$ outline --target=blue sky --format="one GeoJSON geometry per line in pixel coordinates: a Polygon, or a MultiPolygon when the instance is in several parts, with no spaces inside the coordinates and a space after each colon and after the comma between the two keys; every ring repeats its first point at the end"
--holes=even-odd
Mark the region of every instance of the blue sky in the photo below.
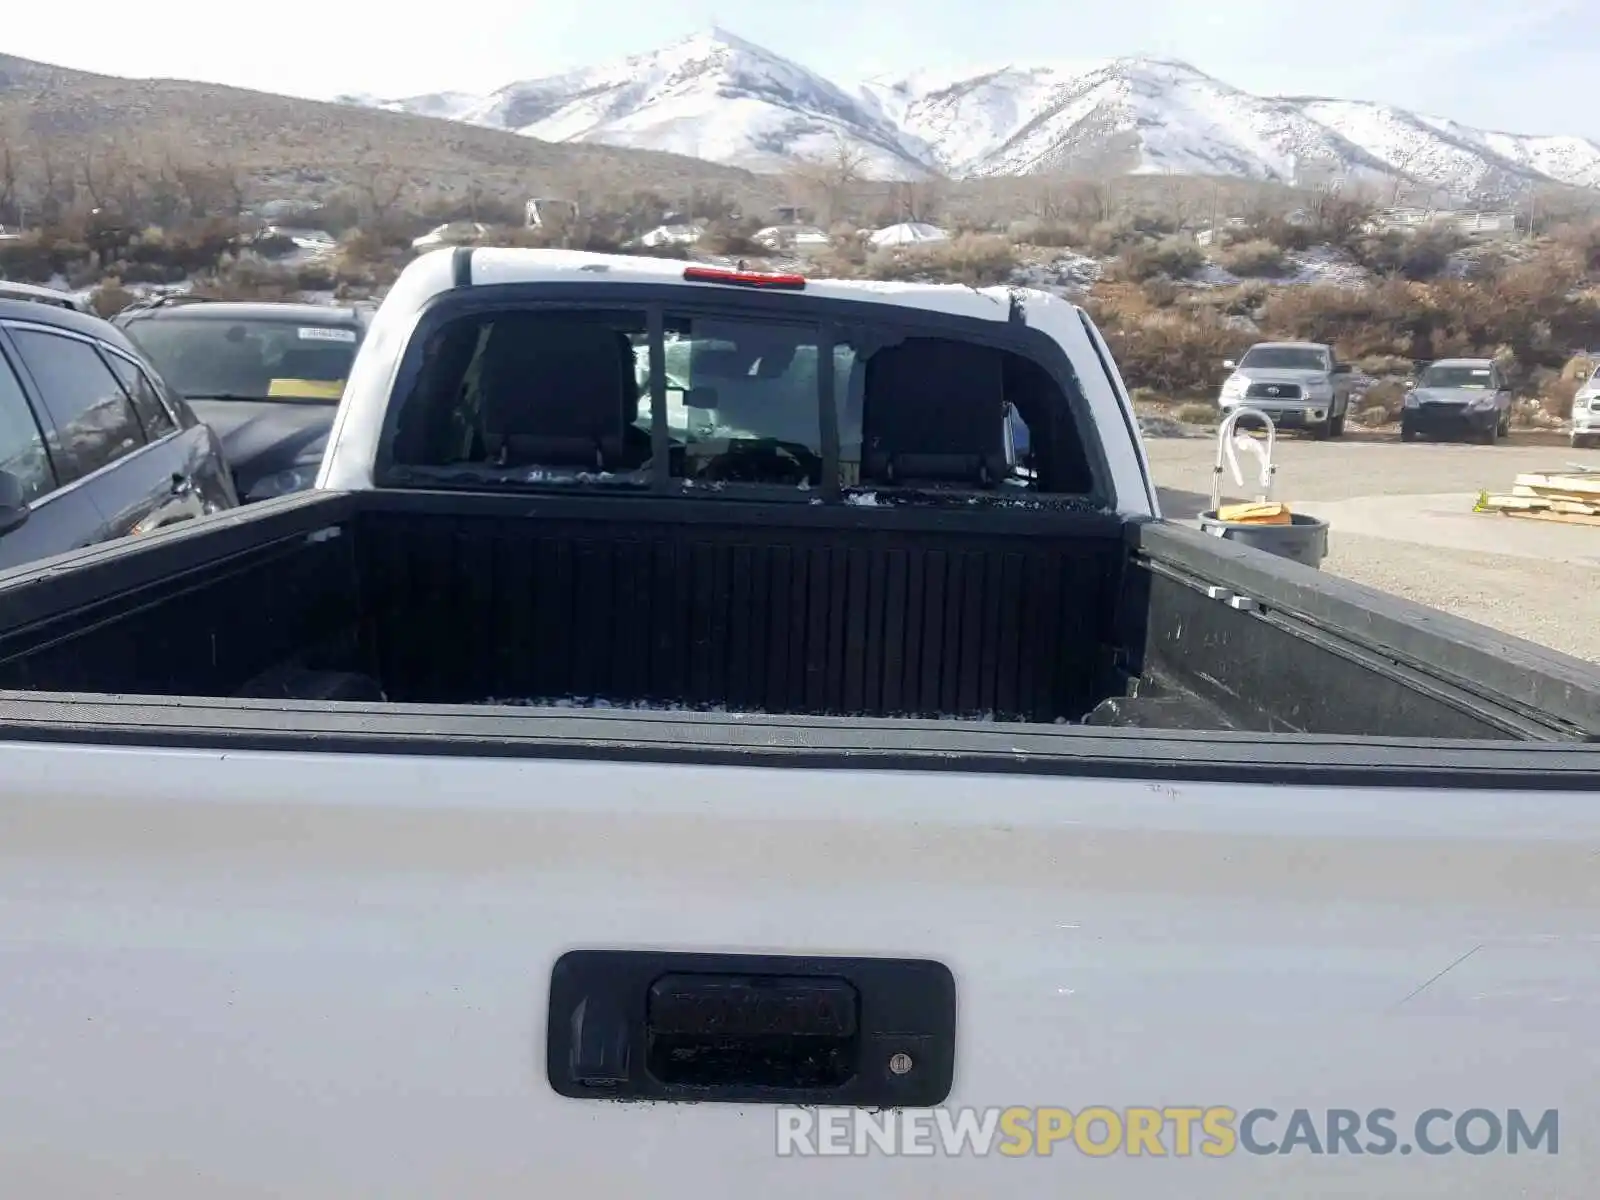
{"type": "Polygon", "coordinates": [[[1312,94],[1384,101],[1487,128],[1600,137],[1600,0],[1322,0],[1313,7],[1294,0],[776,0],[616,0],[566,3],[495,0],[410,6],[337,0],[314,4],[231,4],[214,0],[168,0],[130,10],[124,0],[79,0],[63,20],[61,8],[21,1],[0,21],[0,52],[118,75],[178,76],[314,97],[354,91],[394,95],[449,89],[487,91],[510,82],[652,49],[715,23],[847,85],[875,74],[1146,53],[1179,58],[1238,87],[1264,94],[1312,94]]]}

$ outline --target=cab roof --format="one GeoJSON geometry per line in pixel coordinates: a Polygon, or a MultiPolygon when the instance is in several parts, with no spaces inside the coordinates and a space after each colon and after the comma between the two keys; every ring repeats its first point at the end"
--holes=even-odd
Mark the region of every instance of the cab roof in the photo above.
{"type": "MultiPolygon", "coordinates": [[[[482,246],[434,250],[410,262],[392,292],[420,304],[433,294],[458,286],[568,282],[594,283],[671,284],[690,289],[714,288],[731,292],[749,292],[748,285],[708,278],[685,278],[686,269],[702,276],[740,274],[738,269],[675,259],[557,249],[482,246]]],[[[807,278],[792,291],[815,298],[891,304],[959,316],[1002,321],[1010,319],[1012,298],[1027,298],[1028,302],[1077,309],[1077,305],[1040,290],[1005,285],[977,288],[966,285],[807,278]]],[[[753,270],[750,275],[772,275],[753,270]]]]}

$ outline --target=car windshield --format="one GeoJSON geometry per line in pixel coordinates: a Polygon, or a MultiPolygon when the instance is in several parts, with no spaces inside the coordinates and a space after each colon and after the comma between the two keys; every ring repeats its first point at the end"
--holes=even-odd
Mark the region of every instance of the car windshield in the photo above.
{"type": "Polygon", "coordinates": [[[1241,368],[1304,370],[1320,371],[1327,369],[1327,362],[1322,352],[1314,349],[1293,347],[1256,347],[1248,351],[1240,363],[1241,368]]]}
{"type": "Polygon", "coordinates": [[[1425,371],[1421,379],[1421,386],[1431,388],[1453,388],[1486,389],[1491,385],[1491,369],[1486,366],[1452,365],[1433,365],[1425,371]]]}
{"type": "Polygon", "coordinates": [[[357,350],[359,335],[354,327],[258,319],[226,320],[209,317],[173,316],[132,321],[125,332],[147,353],[169,384],[190,399],[267,400],[334,403],[340,398],[357,350]]]}

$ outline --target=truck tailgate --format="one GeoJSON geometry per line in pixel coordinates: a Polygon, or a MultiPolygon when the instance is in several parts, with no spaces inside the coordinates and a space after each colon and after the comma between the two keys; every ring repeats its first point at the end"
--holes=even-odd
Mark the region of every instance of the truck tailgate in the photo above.
{"type": "Polygon", "coordinates": [[[291,1197],[712,1196],[1037,1197],[1057,1188],[1076,1196],[1589,1196],[1600,1160],[1600,806],[1583,794],[1291,788],[982,775],[83,747],[0,743],[0,1129],[0,1192],[8,1196],[291,1197]],[[933,1154],[808,1155],[804,1137],[779,1156],[779,1110],[759,1103],[622,1103],[559,1097],[546,1077],[545,1029],[553,963],[572,948],[931,958],[950,967],[956,986],[955,1075],[946,1108],[1060,1107],[1273,1109],[1250,1140],[1282,1149],[1295,1109],[1308,1109],[1319,1142],[1282,1153],[1180,1154],[1174,1126],[1160,1134],[1165,1154],[1089,1153],[1071,1136],[1025,1153],[950,1154],[935,1132],[933,1154]],[[1402,1146],[1426,1110],[1447,1109],[1426,1152],[1326,1153],[1331,1110],[1390,1110],[1402,1146]],[[1559,1141],[1510,1151],[1509,1122],[1559,1110],[1559,1141]],[[1490,1116],[1458,1136],[1457,1117],[1484,1108],[1505,1131],[1489,1153],[1490,1116]]]}

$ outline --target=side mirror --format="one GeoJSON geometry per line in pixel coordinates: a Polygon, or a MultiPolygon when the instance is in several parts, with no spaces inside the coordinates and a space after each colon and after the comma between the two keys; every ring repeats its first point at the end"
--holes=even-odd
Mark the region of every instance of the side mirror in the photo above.
{"type": "Polygon", "coordinates": [[[1338,363],[1333,368],[1333,374],[1351,374],[1353,370],[1351,365],[1347,363],[1338,363]]]}
{"type": "Polygon", "coordinates": [[[1237,365],[1235,361],[1231,359],[1225,359],[1222,363],[1223,368],[1231,370],[1236,369],[1237,365]]]}
{"type": "Polygon", "coordinates": [[[0,471],[0,537],[9,534],[29,520],[30,511],[21,481],[14,475],[8,472],[0,471]]]}

